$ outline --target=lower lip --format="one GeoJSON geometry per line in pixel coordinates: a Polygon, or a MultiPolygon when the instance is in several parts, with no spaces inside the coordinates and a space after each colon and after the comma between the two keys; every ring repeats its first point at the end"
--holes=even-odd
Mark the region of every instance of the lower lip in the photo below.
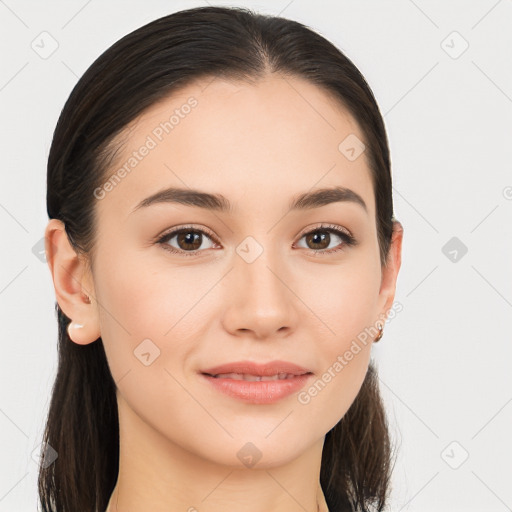
{"type": "Polygon", "coordinates": [[[227,395],[252,404],[269,404],[274,403],[287,396],[299,391],[314,374],[309,373],[304,375],[292,377],[288,379],[269,381],[248,381],[225,378],[217,378],[204,374],[200,374],[206,379],[219,391],[227,395]]]}

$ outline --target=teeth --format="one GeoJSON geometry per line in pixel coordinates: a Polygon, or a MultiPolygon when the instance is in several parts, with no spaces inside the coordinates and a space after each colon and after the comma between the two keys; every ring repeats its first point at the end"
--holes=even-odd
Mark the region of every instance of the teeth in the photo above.
{"type": "Polygon", "coordinates": [[[235,380],[256,381],[268,381],[283,380],[295,377],[293,374],[281,373],[271,376],[258,376],[247,374],[227,373],[225,374],[220,374],[213,376],[216,378],[227,378],[235,380]]]}

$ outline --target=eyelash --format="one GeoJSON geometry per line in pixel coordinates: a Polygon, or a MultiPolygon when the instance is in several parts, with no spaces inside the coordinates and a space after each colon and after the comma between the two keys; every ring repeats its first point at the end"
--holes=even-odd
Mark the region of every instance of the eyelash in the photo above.
{"type": "MultiPolygon", "coordinates": [[[[315,256],[319,256],[336,253],[343,250],[347,247],[358,245],[354,237],[338,227],[330,224],[323,224],[311,230],[301,234],[299,240],[301,240],[304,236],[321,231],[326,231],[337,235],[344,241],[338,248],[319,250],[309,249],[315,256]]],[[[188,251],[178,250],[166,243],[175,236],[181,233],[186,233],[191,232],[200,233],[206,235],[213,240],[214,243],[218,243],[214,235],[210,231],[196,228],[193,226],[184,226],[173,230],[164,234],[156,240],[156,243],[162,245],[164,249],[174,254],[177,254],[185,256],[194,256],[203,251],[200,250],[188,251]]]]}

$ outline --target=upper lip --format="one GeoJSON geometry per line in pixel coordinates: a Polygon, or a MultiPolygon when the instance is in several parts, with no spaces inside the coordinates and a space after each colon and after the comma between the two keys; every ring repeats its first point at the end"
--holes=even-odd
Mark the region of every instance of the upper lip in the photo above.
{"type": "Polygon", "coordinates": [[[203,373],[213,375],[232,373],[245,374],[259,376],[271,376],[283,373],[297,375],[301,375],[311,373],[309,370],[293,363],[285,361],[277,360],[262,364],[250,361],[241,361],[224,364],[200,371],[203,373]]]}

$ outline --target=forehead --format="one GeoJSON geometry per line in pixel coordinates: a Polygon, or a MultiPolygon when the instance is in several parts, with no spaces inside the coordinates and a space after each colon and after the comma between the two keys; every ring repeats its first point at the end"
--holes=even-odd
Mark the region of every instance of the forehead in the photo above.
{"type": "Polygon", "coordinates": [[[126,215],[144,198],[166,187],[174,186],[204,190],[228,197],[237,210],[243,205],[251,206],[250,196],[264,196],[266,201],[288,205],[291,197],[312,189],[333,186],[343,186],[354,190],[363,197],[369,209],[373,208],[373,195],[366,150],[356,158],[347,157],[346,146],[361,143],[366,139],[357,122],[332,95],[302,79],[272,75],[253,84],[216,78],[208,78],[183,87],[152,106],[127,126],[116,142],[120,144],[106,176],[113,183],[100,206],[105,212],[112,207],[126,215]]]}

